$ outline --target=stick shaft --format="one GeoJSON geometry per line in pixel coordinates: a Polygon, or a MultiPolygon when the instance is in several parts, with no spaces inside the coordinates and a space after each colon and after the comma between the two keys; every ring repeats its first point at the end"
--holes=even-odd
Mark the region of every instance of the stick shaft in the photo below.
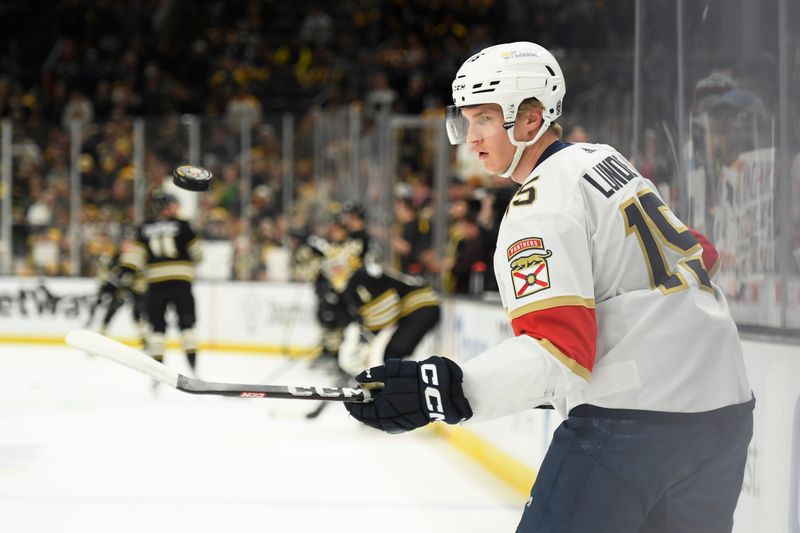
{"type": "Polygon", "coordinates": [[[264,398],[297,399],[361,403],[371,401],[373,395],[367,390],[359,388],[306,386],[292,386],[249,384],[223,383],[210,382],[185,376],[166,366],[155,361],[144,353],[112,339],[88,330],[75,330],[66,336],[67,345],[114,361],[146,375],[163,384],[187,393],[229,396],[248,398],[264,398]]]}
{"type": "Polygon", "coordinates": [[[273,398],[352,402],[362,403],[371,399],[370,393],[364,389],[341,387],[300,386],[291,386],[248,384],[222,383],[209,382],[180,375],[176,388],[184,392],[195,394],[206,394],[252,398],[273,398]]]}
{"type": "MultiPolygon", "coordinates": [[[[330,403],[321,400],[313,410],[306,414],[306,418],[311,419],[317,418],[330,403]]],[[[343,386],[349,382],[350,382],[352,378],[349,375],[340,377],[336,385],[339,386],[343,386]]]]}

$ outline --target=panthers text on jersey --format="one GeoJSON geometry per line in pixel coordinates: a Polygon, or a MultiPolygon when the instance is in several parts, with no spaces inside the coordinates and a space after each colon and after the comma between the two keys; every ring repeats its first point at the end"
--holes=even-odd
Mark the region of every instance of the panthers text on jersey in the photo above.
{"type": "Polygon", "coordinates": [[[464,391],[478,420],[498,416],[549,402],[564,416],[574,407],[587,404],[603,408],[678,413],[697,413],[751,401],[738,334],[722,293],[710,280],[712,246],[705,252],[695,233],[683,224],[663,202],[652,182],[642,177],[626,159],[608,145],[570,144],[558,141],[546,149],[535,168],[510,201],[499,230],[494,265],[501,296],[515,335],[464,364],[464,391]]]}
{"type": "Polygon", "coordinates": [[[202,249],[198,239],[188,222],[178,219],[167,219],[148,222],[138,228],[135,243],[123,254],[122,264],[136,271],[144,271],[146,282],[151,283],[179,280],[191,282],[194,276],[194,264],[202,259],[202,249]]]}

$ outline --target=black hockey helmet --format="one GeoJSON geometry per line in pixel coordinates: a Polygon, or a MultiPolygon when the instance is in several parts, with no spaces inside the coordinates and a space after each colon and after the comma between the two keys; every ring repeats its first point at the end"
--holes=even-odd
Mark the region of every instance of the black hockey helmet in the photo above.
{"type": "Polygon", "coordinates": [[[366,216],[366,211],[364,207],[360,203],[350,200],[346,200],[342,205],[342,212],[345,214],[354,214],[359,218],[363,220],[366,216]]]}
{"type": "Polygon", "coordinates": [[[151,210],[154,216],[161,214],[164,210],[174,204],[178,204],[178,200],[176,196],[168,192],[162,190],[158,190],[153,193],[151,200],[151,210]]]}

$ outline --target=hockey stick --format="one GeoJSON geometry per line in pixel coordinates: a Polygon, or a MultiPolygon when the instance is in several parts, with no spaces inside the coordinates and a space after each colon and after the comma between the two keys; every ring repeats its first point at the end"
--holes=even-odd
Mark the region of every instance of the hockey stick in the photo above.
{"type": "MultiPolygon", "coordinates": [[[[329,404],[329,402],[322,401],[311,411],[304,416],[308,419],[314,419],[318,417],[329,404]]],[[[345,375],[340,378],[336,384],[337,387],[342,387],[354,379],[349,376],[350,375],[345,375]]]]}
{"type": "MultiPolygon", "coordinates": [[[[365,328],[359,328],[360,342],[371,346],[377,337],[376,334],[365,328]]],[[[327,402],[319,402],[316,408],[306,414],[306,419],[316,419],[324,410],[328,404],[327,402]]],[[[336,385],[337,387],[341,387],[345,385],[349,382],[353,382],[355,379],[344,371],[340,369],[340,375],[336,385]]],[[[369,359],[365,363],[365,368],[371,367],[369,359]]]]}
{"type": "Polygon", "coordinates": [[[305,362],[305,358],[298,356],[291,356],[290,351],[291,331],[295,321],[295,317],[297,313],[297,303],[299,300],[296,295],[298,289],[294,287],[291,300],[293,303],[286,318],[283,322],[283,331],[280,348],[281,354],[285,356],[283,364],[274,369],[266,376],[258,381],[260,383],[271,382],[283,376],[291,370],[305,362]]]}
{"type": "Polygon", "coordinates": [[[248,398],[265,398],[298,399],[362,403],[370,401],[374,397],[369,390],[357,388],[321,387],[306,387],[210,382],[181,375],[173,369],[157,362],[145,354],[124,344],[89,330],[74,330],[66,336],[66,343],[73,347],[114,361],[146,375],[163,384],[187,393],[221,395],[248,398]]]}

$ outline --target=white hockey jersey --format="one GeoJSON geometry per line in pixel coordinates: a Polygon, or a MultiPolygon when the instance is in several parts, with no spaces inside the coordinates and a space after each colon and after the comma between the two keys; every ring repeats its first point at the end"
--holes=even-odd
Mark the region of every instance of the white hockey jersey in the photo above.
{"type": "MultiPolygon", "coordinates": [[[[681,223],[662,201],[653,185],[611,146],[592,144],[567,144],[559,141],[547,149],[534,170],[512,199],[500,226],[494,263],[498,286],[515,335],[464,364],[464,391],[477,420],[495,417],[550,402],[564,416],[574,407],[587,404],[604,408],[679,413],[697,413],[751,401],[738,333],[722,293],[711,281],[696,234],[681,223]]],[[[715,253],[709,245],[707,257],[715,253]]]]}

